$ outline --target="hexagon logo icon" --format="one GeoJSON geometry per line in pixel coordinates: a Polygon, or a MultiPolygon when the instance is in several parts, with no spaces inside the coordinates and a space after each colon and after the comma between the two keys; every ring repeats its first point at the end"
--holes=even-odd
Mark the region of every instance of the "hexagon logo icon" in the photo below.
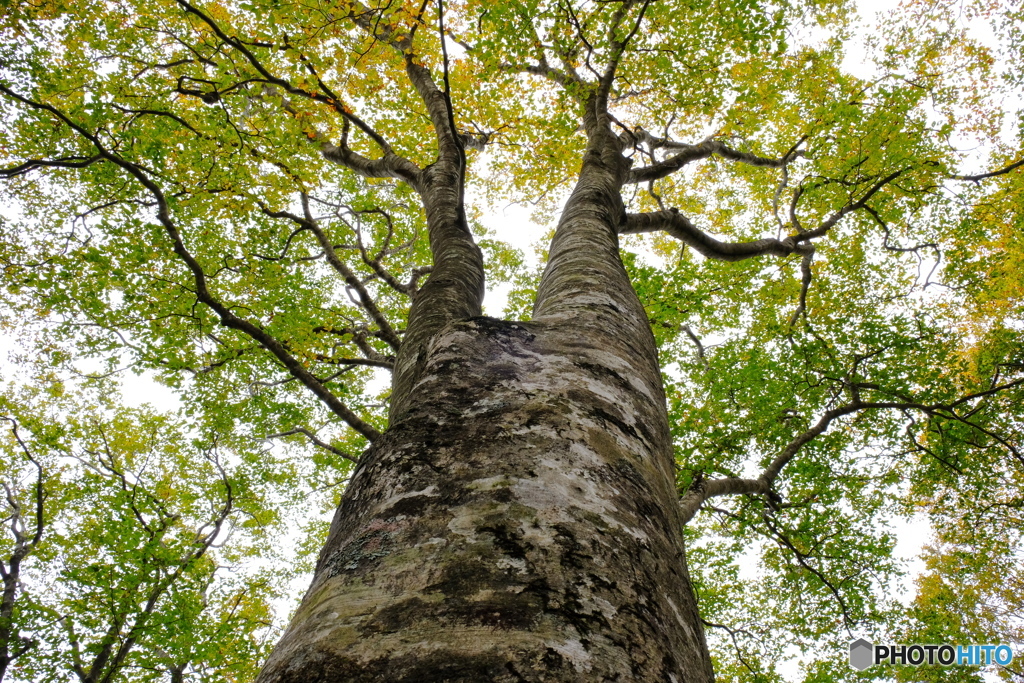
{"type": "Polygon", "coordinates": [[[850,643],[850,664],[852,668],[862,671],[873,665],[873,652],[874,648],[872,643],[862,638],[861,638],[850,643]]]}

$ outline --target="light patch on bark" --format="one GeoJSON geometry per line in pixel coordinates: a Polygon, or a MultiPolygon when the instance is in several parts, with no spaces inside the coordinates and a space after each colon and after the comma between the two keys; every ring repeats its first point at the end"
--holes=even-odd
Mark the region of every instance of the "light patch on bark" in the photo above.
{"type": "Polygon", "coordinates": [[[479,318],[447,327],[428,343],[420,377],[409,395],[417,400],[361,459],[321,556],[313,586],[259,682],[289,683],[343,680],[559,681],[598,680],[666,680],[671,671],[687,681],[710,681],[701,632],[683,624],[699,622],[685,571],[664,401],[651,401],[660,379],[633,367],[633,340],[611,335],[583,343],[573,332],[535,323],[509,323],[479,318]]]}
{"type": "Polygon", "coordinates": [[[381,509],[388,509],[392,507],[401,500],[418,496],[437,496],[436,486],[432,485],[422,490],[416,491],[406,491],[393,495],[381,504],[381,509]]]}
{"type": "Polygon", "coordinates": [[[571,662],[575,669],[581,673],[585,673],[591,671],[591,656],[579,639],[571,639],[563,642],[552,641],[548,643],[549,646],[571,662]]]}

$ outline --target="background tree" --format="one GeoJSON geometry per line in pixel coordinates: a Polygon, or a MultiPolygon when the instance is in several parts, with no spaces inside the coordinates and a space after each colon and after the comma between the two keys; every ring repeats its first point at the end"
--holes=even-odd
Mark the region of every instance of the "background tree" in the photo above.
{"type": "Polygon", "coordinates": [[[290,572],[252,566],[254,558],[272,559],[266,541],[281,525],[266,499],[266,485],[245,472],[246,453],[232,452],[231,447],[181,433],[181,415],[161,415],[146,409],[89,406],[86,396],[68,396],[53,384],[46,393],[33,388],[6,392],[2,399],[12,429],[5,482],[11,537],[4,541],[11,558],[5,562],[4,629],[0,634],[14,680],[78,680],[84,683],[117,680],[228,680],[254,677],[272,641],[271,604],[290,572]],[[55,418],[69,405],[78,412],[73,417],[55,418]],[[30,409],[45,399],[47,408],[30,409]]]}
{"type": "MultiPolygon", "coordinates": [[[[993,4],[954,8],[910,2],[872,38],[876,77],[856,78],[843,60],[856,18],[848,3],[747,2],[198,4],[10,4],[3,19],[2,80],[6,197],[2,245],[9,325],[42,319],[33,342],[56,368],[92,360],[91,376],[131,368],[154,373],[185,402],[176,443],[194,431],[193,451],[165,451],[178,465],[224,445],[241,456],[236,474],[272,487],[347,485],[302,607],[259,680],[452,680],[709,679],[711,667],[702,629],[708,627],[720,676],[776,680],[789,642],[804,650],[808,679],[845,679],[845,643],[852,634],[908,633],[950,611],[925,588],[909,617],[885,594],[897,572],[889,522],[918,508],[931,514],[945,544],[966,544],[994,563],[1018,553],[1014,536],[1001,547],[957,532],[957,520],[973,513],[1005,529],[1021,472],[1020,138],[1004,88],[1019,86],[1019,15],[993,4]],[[570,188],[540,274],[479,224],[486,201],[535,201],[548,217],[570,188]],[[254,438],[309,443],[298,477],[280,477],[274,450],[253,449],[254,438]],[[506,320],[480,317],[485,278],[513,283],[506,320]],[[969,175],[957,145],[983,140],[990,171],[969,175]],[[390,390],[370,382],[388,370],[390,390]],[[761,573],[740,571],[754,557],[761,573]]],[[[98,459],[77,474],[104,477],[104,506],[122,511],[100,527],[142,523],[133,533],[161,556],[138,554],[147,580],[198,615],[210,571],[194,543],[234,502],[230,475],[208,470],[210,511],[174,533],[156,481],[134,508],[122,498],[136,484],[118,458],[96,446],[96,430],[81,437],[98,459]],[[165,532],[190,547],[163,548],[165,532]]],[[[181,679],[196,653],[174,650],[153,632],[132,666],[181,679]]],[[[120,628],[141,616],[115,607],[95,625],[95,653],[112,652],[134,637],[120,628]]],[[[939,546],[932,571],[980,576],[987,565],[946,561],[939,546]]],[[[978,590],[1013,615],[1020,593],[978,590]]],[[[103,542],[108,566],[127,564],[112,538],[103,542]]],[[[124,578],[94,562],[108,593],[124,578]]],[[[977,632],[1015,638],[1012,626],[990,623],[977,632]]],[[[141,433],[121,428],[127,459],[141,433]]]]}

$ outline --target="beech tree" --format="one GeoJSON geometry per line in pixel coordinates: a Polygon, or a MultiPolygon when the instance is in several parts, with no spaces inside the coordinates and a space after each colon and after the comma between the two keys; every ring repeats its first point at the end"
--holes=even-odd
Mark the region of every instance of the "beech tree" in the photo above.
{"type": "Polygon", "coordinates": [[[179,413],[132,412],[94,397],[96,417],[47,440],[39,411],[33,441],[16,430],[34,405],[12,389],[4,409],[22,487],[7,487],[11,530],[0,629],[3,662],[29,662],[42,637],[70,657],[66,671],[83,681],[229,678],[263,665],[257,681],[687,681],[780,679],[783,660],[803,655],[807,681],[852,678],[844,660],[851,635],[1019,640],[1020,592],[980,580],[990,566],[1018,567],[1024,378],[1020,118],[1012,94],[1020,85],[1020,9],[982,2],[955,7],[909,1],[856,44],[857,11],[846,1],[429,2],[112,0],[102,3],[10,2],[3,9],[1,59],[5,325],[24,334],[38,387],[73,383],[84,397],[127,368],[155,377],[182,397],[179,413]],[[188,629],[207,618],[214,552],[246,489],[249,516],[268,538],[285,534],[262,487],[308,497],[308,532],[321,546],[310,586],[266,663],[209,664],[224,653],[186,645],[238,629],[228,657],[261,659],[269,593],[254,599],[250,618],[226,609],[201,639],[188,629]],[[46,562],[46,482],[104,480],[91,510],[110,506],[106,545],[90,563],[99,590],[123,596],[121,567],[141,562],[129,585],[152,600],[110,614],[68,601],[31,623],[27,582],[6,582],[14,567],[46,562]],[[889,594],[899,570],[893,519],[926,514],[937,536],[918,601],[906,610],[889,594]],[[555,227],[539,270],[507,241],[518,226],[487,227],[486,210],[510,202],[533,202],[536,220],[555,227]],[[501,318],[482,315],[486,281],[504,283],[509,303],[501,318]],[[943,619],[986,603],[1007,611],[945,629],[943,619]],[[152,481],[134,465],[148,449],[168,463],[152,481]],[[86,660],[70,623],[98,623],[86,660]],[[58,476],[40,447],[81,464],[58,476]],[[315,523],[321,503],[337,507],[328,531],[315,523]],[[871,63],[854,76],[855,43],[871,63]],[[131,526],[132,540],[120,549],[117,523],[131,526]]]}
{"type": "Polygon", "coordinates": [[[150,410],[109,406],[61,391],[60,382],[46,387],[30,386],[19,392],[5,391],[0,400],[12,438],[3,451],[6,531],[0,563],[4,585],[0,638],[0,675],[13,674],[8,680],[77,680],[82,682],[120,680],[252,680],[270,645],[270,601],[292,571],[240,565],[260,556],[272,561],[276,553],[266,547],[277,526],[267,513],[287,501],[271,500],[275,488],[214,440],[190,439],[174,417],[150,410]]]}

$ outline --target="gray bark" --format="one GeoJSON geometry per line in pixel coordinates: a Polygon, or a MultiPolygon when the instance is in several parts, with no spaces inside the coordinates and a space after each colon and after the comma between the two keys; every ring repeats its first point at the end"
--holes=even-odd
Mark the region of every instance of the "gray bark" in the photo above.
{"type": "Polygon", "coordinates": [[[590,117],[591,147],[557,230],[531,322],[507,322],[475,315],[482,275],[454,194],[447,201],[423,190],[436,269],[415,302],[396,366],[389,428],[360,459],[334,519],[311,586],[285,634],[258,679],[258,683],[312,683],[334,681],[711,681],[713,676],[686,564],[666,409],[653,335],[618,255],[617,232],[626,218],[619,193],[629,169],[614,135],[590,117]]]}
{"type": "Polygon", "coordinates": [[[415,394],[422,398],[364,454],[337,513],[311,589],[260,677],[260,682],[369,681],[706,681],[712,678],[685,563],[660,385],[634,367],[630,345],[615,335],[582,338],[571,327],[476,318],[451,325],[432,340],[415,394]]]}

